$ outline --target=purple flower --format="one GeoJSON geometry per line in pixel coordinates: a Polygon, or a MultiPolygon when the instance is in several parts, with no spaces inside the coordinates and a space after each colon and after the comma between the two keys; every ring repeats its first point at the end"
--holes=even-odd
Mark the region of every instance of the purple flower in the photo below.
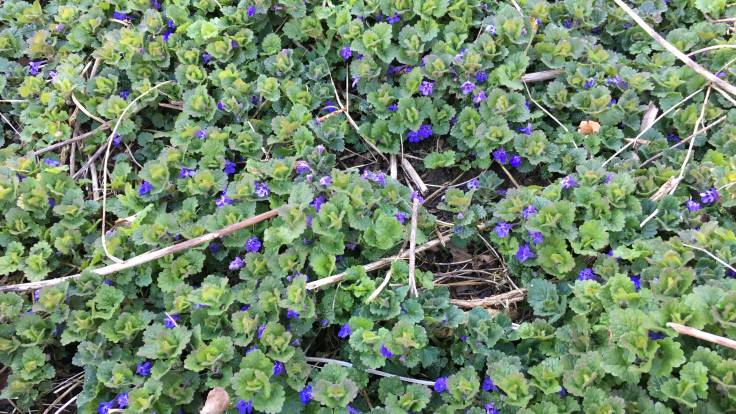
{"type": "Polygon", "coordinates": [[[38,301],[40,297],[41,290],[39,289],[38,289],[33,292],[33,299],[34,301],[38,301]]]}
{"type": "Polygon", "coordinates": [[[51,208],[55,207],[55,203],[56,203],[54,199],[49,197],[48,199],[47,197],[47,203],[51,208]]]}
{"type": "Polygon", "coordinates": [[[116,132],[113,137],[113,145],[118,148],[121,142],[121,137],[116,132]]]}
{"type": "Polygon", "coordinates": [[[273,365],[273,368],[272,373],[274,377],[278,377],[279,376],[285,372],[285,367],[284,363],[279,361],[275,361],[273,365]]]}
{"type": "Polygon", "coordinates": [[[196,137],[200,139],[203,139],[207,137],[207,131],[204,129],[199,129],[195,134],[196,137]]]}
{"type": "Polygon", "coordinates": [[[352,335],[352,331],[350,326],[349,323],[344,323],[346,324],[342,325],[338,333],[338,337],[342,339],[344,339],[352,335]]]}
{"type": "Polygon", "coordinates": [[[208,64],[211,61],[212,57],[213,56],[206,52],[204,53],[203,53],[201,57],[204,64],[208,64]]]}
{"type": "Polygon", "coordinates": [[[687,208],[690,212],[694,212],[699,210],[702,208],[700,204],[700,203],[697,202],[692,200],[693,199],[689,199],[685,204],[687,208]]]}
{"type": "Polygon", "coordinates": [[[261,325],[260,325],[257,331],[257,335],[258,339],[261,339],[266,328],[266,324],[265,323],[261,325]]]}
{"type": "Polygon", "coordinates": [[[504,149],[500,148],[494,151],[493,152],[493,157],[495,161],[503,165],[508,163],[509,160],[508,155],[504,149]]]}
{"type": "Polygon", "coordinates": [[[711,204],[716,202],[719,198],[719,194],[716,188],[715,189],[714,187],[710,189],[700,193],[701,201],[702,203],[707,204],[711,204]]]}
{"type": "Polygon", "coordinates": [[[573,26],[573,21],[570,19],[565,19],[563,22],[563,27],[568,28],[566,29],[571,29],[573,26]]]}
{"type": "Polygon", "coordinates": [[[250,414],[253,412],[253,408],[252,401],[248,400],[239,400],[236,404],[236,410],[237,408],[239,414],[250,414]]]}
{"type": "Polygon", "coordinates": [[[223,171],[227,174],[231,174],[235,173],[236,169],[236,163],[226,159],[225,160],[223,171]]]}
{"type": "Polygon", "coordinates": [[[564,177],[561,183],[561,188],[566,189],[577,187],[578,183],[574,177],[570,176],[565,176],[567,177],[564,177]]]}
{"type": "Polygon", "coordinates": [[[416,200],[418,204],[420,204],[424,203],[424,199],[422,195],[417,191],[413,191],[411,195],[411,199],[412,203],[416,200]]]}
{"type": "Polygon", "coordinates": [[[257,236],[252,236],[246,241],[245,246],[246,252],[253,253],[257,252],[261,249],[262,245],[261,241],[259,240],[257,236]]]}
{"type": "Polygon", "coordinates": [[[444,393],[447,389],[447,377],[438,377],[435,381],[435,382],[433,387],[435,392],[440,393],[444,393]]]}
{"type": "Polygon", "coordinates": [[[524,127],[521,127],[517,129],[517,131],[524,134],[528,136],[532,134],[533,128],[533,127],[532,123],[526,123],[528,124],[524,127]]]}
{"type": "Polygon", "coordinates": [[[490,377],[485,377],[483,381],[481,386],[484,391],[490,392],[494,392],[498,391],[498,388],[494,383],[490,377]]]}
{"type": "Polygon", "coordinates": [[[296,163],[296,172],[299,174],[305,174],[309,172],[310,171],[310,167],[307,161],[299,160],[296,163]]]}
{"type": "Polygon", "coordinates": [[[242,306],[241,305],[240,311],[244,311],[242,312],[248,311],[251,307],[251,305],[250,304],[246,304],[242,306]]]}
{"type": "Polygon", "coordinates": [[[386,21],[387,23],[392,24],[398,23],[400,20],[400,15],[397,13],[396,13],[392,16],[387,18],[386,21]]]}
{"type": "Polygon", "coordinates": [[[517,168],[521,165],[522,161],[522,157],[520,155],[516,154],[512,156],[509,162],[512,167],[517,168]]]}
{"type": "Polygon", "coordinates": [[[509,236],[512,225],[508,223],[504,222],[500,222],[494,227],[494,231],[499,238],[505,238],[509,236]]]}
{"type": "Polygon", "coordinates": [[[590,89],[592,87],[596,84],[596,79],[594,78],[590,78],[584,83],[583,88],[586,90],[590,89]]]}
{"type": "Polygon", "coordinates": [[[396,104],[392,104],[387,106],[387,110],[394,112],[398,110],[398,106],[396,104]]]}
{"type": "Polygon", "coordinates": [[[494,402],[487,402],[484,407],[486,411],[486,414],[499,414],[499,412],[495,407],[493,403],[494,402]]]}
{"type": "Polygon", "coordinates": [[[461,91],[464,95],[468,95],[474,91],[476,85],[469,81],[465,81],[461,86],[461,91]]]}
{"type": "Polygon", "coordinates": [[[29,74],[33,75],[37,75],[39,72],[43,63],[43,61],[30,61],[28,64],[28,70],[29,74]]]}
{"type": "Polygon", "coordinates": [[[127,15],[127,14],[123,12],[115,11],[113,14],[113,18],[119,20],[127,20],[131,18],[127,15]]]}
{"type": "Polygon", "coordinates": [[[287,319],[298,319],[299,317],[299,313],[293,310],[289,309],[287,311],[287,316],[286,314],[287,319]]]}
{"type": "Polygon", "coordinates": [[[663,333],[654,331],[649,330],[651,331],[648,331],[648,336],[650,340],[660,340],[665,338],[667,336],[663,333]]]}
{"type": "Polygon", "coordinates": [[[230,263],[228,268],[230,269],[228,270],[236,270],[240,269],[244,266],[244,262],[240,256],[236,256],[230,263]]]}
{"type": "Polygon", "coordinates": [[[115,400],[110,400],[112,401],[104,401],[99,403],[99,404],[98,411],[97,409],[98,414],[108,414],[110,410],[114,408],[116,404],[115,400]]]}
{"type": "Polygon", "coordinates": [[[382,186],[386,186],[386,174],[381,171],[375,172],[367,170],[363,170],[362,178],[367,180],[372,181],[382,186]]]}
{"type": "Polygon", "coordinates": [[[618,75],[615,76],[611,77],[610,77],[606,79],[605,83],[610,86],[615,86],[621,89],[627,89],[629,84],[618,75]]]}
{"type": "Polygon", "coordinates": [[[407,134],[407,141],[410,143],[416,143],[421,141],[421,139],[419,137],[418,132],[414,131],[409,131],[407,134]]]}
{"type": "Polygon", "coordinates": [[[192,177],[196,174],[196,170],[185,167],[180,167],[179,176],[179,178],[187,178],[192,177]]]}
{"type": "Polygon", "coordinates": [[[528,219],[534,215],[537,214],[537,210],[534,206],[530,204],[522,210],[522,216],[524,219],[528,219]]]}
{"type": "Polygon", "coordinates": [[[352,55],[352,51],[350,47],[349,46],[345,46],[339,50],[339,55],[345,60],[349,60],[352,55]]]}
{"type": "Polygon", "coordinates": [[[490,24],[486,26],[484,30],[492,35],[496,36],[496,29],[495,25],[491,24],[490,24]]]}
{"type": "Polygon", "coordinates": [[[299,392],[300,401],[303,405],[307,405],[312,399],[312,387],[309,383],[300,391],[299,392]]]}
{"type": "Polygon", "coordinates": [[[386,346],[382,344],[380,350],[381,355],[389,359],[393,357],[394,355],[386,346]]]}
{"type": "Polygon", "coordinates": [[[330,176],[324,176],[320,178],[319,183],[321,185],[325,187],[329,187],[332,183],[332,180],[330,176]]]}
{"type": "Polygon", "coordinates": [[[115,399],[118,406],[118,408],[127,408],[128,406],[128,393],[122,393],[117,395],[115,399]]]}
{"type": "Polygon", "coordinates": [[[121,90],[118,94],[122,99],[127,100],[129,96],[130,92],[127,90],[121,90]]]}
{"type": "Polygon", "coordinates": [[[60,162],[56,160],[47,158],[43,158],[45,159],[43,160],[46,165],[53,167],[58,167],[60,166],[60,162]]]}
{"type": "Polygon", "coordinates": [[[167,329],[172,329],[177,326],[177,322],[180,320],[180,316],[177,314],[166,314],[164,320],[164,324],[167,329]]]}
{"type": "Polygon", "coordinates": [[[561,387],[558,393],[561,398],[564,398],[567,394],[567,390],[563,387],[561,387]]]}
{"type": "Polygon", "coordinates": [[[256,11],[256,7],[253,5],[252,5],[248,7],[247,12],[248,17],[253,17],[256,11]]]}
{"type": "Polygon", "coordinates": [[[145,362],[139,363],[137,364],[136,369],[136,374],[142,377],[146,377],[150,375],[150,373],[152,366],[152,362],[147,360],[143,361],[145,362]]]}
{"type": "Polygon", "coordinates": [[[488,78],[488,76],[487,72],[483,71],[480,71],[475,74],[475,79],[478,84],[482,84],[486,82],[488,78]]]}
{"type": "Polygon", "coordinates": [[[434,82],[428,81],[424,81],[420,84],[419,89],[419,91],[422,95],[427,96],[432,95],[433,91],[434,82]]]}
{"type": "Polygon", "coordinates": [[[140,196],[142,196],[148,194],[153,188],[153,187],[149,182],[144,180],[139,188],[138,192],[140,196]]]}
{"type": "Polygon", "coordinates": [[[431,124],[425,124],[421,125],[417,132],[421,140],[426,139],[432,136],[433,132],[431,124]]]}
{"type": "Polygon", "coordinates": [[[676,143],[680,141],[681,140],[678,134],[677,135],[674,131],[670,131],[667,135],[667,140],[672,143],[676,143]]]}
{"type": "Polygon", "coordinates": [[[516,259],[523,263],[527,260],[535,257],[535,254],[532,252],[528,243],[525,243],[520,246],[519,247],[515,255],[516,259]]]}
{"type": "Polygon", "coordinates": [[[270,194],[270,190],[268,186],[265,182],[256,182],[254,185],[254,193],[257,197],[262,198],[268,197],[270,194]]]}
{"type": "Polygon", "coordinates": [[[224,190],[220,197],[215,200],[216,207],[220,208],[225,206],[226,205],[232,205],[234,202],[234,200],[227,196],[226,192],[224,190]]]}
{"type": "Polygon", "coordinates": [[[718,78],[723,79],[727,77],[727,73],[724,71],[720,71],[715,74],[718,78]]]}
{"type": "Polygon", "coordinates": [[[467,189],[469,190],[476,189],[480,188],[480,182],[478,178],[476,177],[472,179],[466,184],[467,189]]]}
{"type": "Polygon", "coordinates": [[[591,268],[583,268],[579,273],[577,280],[584,281],[597,281],[597,277],[591,268]]]}
{"type": "Polygon", "coordinates": [[[629,276],[630,281],[632,282],[637,292],[640,291],[641,287],[641,280],[639,275],[631,275],[633,276],[629,276]]]}
{"type": "Polygon", "coordinates": [[[159,1],[157,0],[151,0],[151,5],[154,9],[159,10],[161,10],[161,5],[159,1]]]}
{"type": "Polygon", "coordinates": [[[405,224],[406,219],[407,221],[407,217],[406,213],[402,212],[397,212],[394,216],[399,223],[401,224],[405,224]]]}
{"type": "Polygon", "coordinates": [[[479,104],[488,98],[486,94],[485,91],[481,90],[473,97],[473,101],[475,104],[479,104]]]}
{"type": "Polygon", "coordinates": [[[326,201],[324,197],[324,196],[319,195],[321,196],[316,197],[310,204],[314,209],[315,207],[316,212],[320,212],[321,207],[325,202],[326,201]]]}
{"type": "Polygon", "coordinates": [[[239,45],[237,41],[233,39],[230,42],[231,47],[232,49],[236,49],[239,48],[239,45]]]}

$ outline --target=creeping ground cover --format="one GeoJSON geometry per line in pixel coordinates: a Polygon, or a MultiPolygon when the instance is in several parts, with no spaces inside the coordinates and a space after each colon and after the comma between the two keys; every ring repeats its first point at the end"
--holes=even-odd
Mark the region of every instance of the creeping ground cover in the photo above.
{"type": "Polygon", "coordinates": [[[15,413],[239,413],[374,414],[463,413],[736,413],[736,150],[736,4],[721,0],[324,0],[6,0],[0,4],[0,332],[0,409],[15,413]],[[711,335],[690,336],[694,329],[711,335]]]}

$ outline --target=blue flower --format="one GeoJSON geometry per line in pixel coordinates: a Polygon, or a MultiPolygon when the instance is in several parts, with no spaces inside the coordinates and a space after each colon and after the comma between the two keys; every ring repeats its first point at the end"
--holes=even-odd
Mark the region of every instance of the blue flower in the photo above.
{"type": "Polygon", "coordinates": [[[349,60],[352,55],[352,51],[350,47],[349,46],[345,46],[339,50],[339,55],[345,60],[349,60]]]}
{"type": "Polygon", "coordinates": [[[247,12],[248,17],[253,17],[256,11],[256,7],[253,5],[252,5],[248,7],[247,12]]]}
{"type": "Polygon", "coordinates": [[[414,131],[409,131],[407,134],[407,141],[410,143],[416,143],[421,141],[421,139],[419,137],[418,132],[414,131]]]}
{"type": "Polygon", "coordinates": [[[259,251],[261,248],[262,244],[258,237],[256,236],[252,236],[246,241],[245,246],[246,252],[254,253],[259,251]]]}
{"type": "Polygon", "coordinates": [[[565,397],[567,394],[567,390],[563,387],[561,387],[558,393],[560,397],[565,397]]]}
{"type": "Polygon", "coordinates": [[[584,281],[597,281],[597,277],[591,268],[583,268],[579,273],[577,280],[584,281]]]}
{"type": "Polygon", "coordinates": [[[212,59],[212,55],[208,54],[210,53],[204,52],[201,57],[204,64],[208,64],[212,59]]]}
{"type": "Polygon", "coordinates": [[[239,414],[250,414],[253,412],[253,408],[252,401],[248,400],[244,400],[240,399],[236,404],[236,410],[237,408],[239,414]]]}
{"type": "Polygon", "coordinates": [[[268,197],[270,194],[270,190],[268,186],[265,182],[256,182],[254,185],[254,193],[257,197],[262,198],[268,197]]]}
{"type": "Polygon", "coordinates": [[[142,196],[148,194],[153,188],[153,187],[149,182],[144,180],[139,188],[138,192],[140,196],[142,196]]]}
{"type": "Polygon", "coordinates": [[[476,86],[475,84],[469,81],[465,81],[461,86],[461,91],[464,95],[468,95],[473,92],[476,86]]]}
{"type": "Polygon", "coordinates": [[[159,10],[161,10],[161,5],[159,1],[157,0],[151,0],[151,5],[154,9],[159,10]]]}
{"type": "Polygon", "coordinates": [[[573,26],[573,21],[570,19],[565,19],[563,22],[563,27],[568,28],[566,29],[571,29],[573,26]]]}
{"type": "Polygon", "coordinates": [[[118,408],[127,408],[128,404],[128,393],[122,393],[117,395],[115,399],[118,406],[118,408]]]}
{"type": "Polygon", "coordinates": [[[386,174],[381,171],[375,172],[367,170],[363,170],[362,178],[376,183],[383,187],[386,185],[386,174]]]}
{"type": "Polygon", "coordinates": [[[296,163],[296,170],[297,174],[305,174],[309,172],[311,170],[309,165],[307,161],[299,160],[296,163]]]}
{"type": "Polygon", "coordinates": [[[719,194],[716,188],[712,188],[710,189],[700,193],[701,201],[702,203],[707,204],[711,204],[716,202],[719,198],[719,194]]]}
{"type": "Polygon", "coordinates": [[[509,236],[512,225],[508,223],[504,222],[500,222],[494,227],[494,231],[499,238],[505,238],[509,236]]]}
{"type": "Polygon", "coordinates": [[[236,49],[239,48],[239,45],[237,41],[233,39],[230,41],[230,45],[232,49],[236,49]]]}
{"type": "Polygon", "coordinates": [[[276,378],[285,372],[285,367],[284,363],[279,361],[275,361],[273,365],[272,373],[276,378]]]}
{"type": "Polygon", "coordinates": [[[54,199],[49,197],[48,199],[47,197],[47,204],[52,208],[54,208],[56,203],[54,199]]]}
{"type": "Polygon", "coordinates": [[[332,180],[330,176],[324,176],[320,178],[319,183],[321,185],[325,187],[329,187],[332,183],[332,180]]]}
{"type": "Polygon", "coordinates": [[[225,159],[223,171],[227,174],[231,174],[235,173],[236,169],[236,163],[229,160],[225,159]]]}
{"type": "Polygon", "coordinates": [[[38,301],[40,297],[41,290],[39,289],[38,289],[33,292],[33,299],[34,301],[38,301]]]}
{"type": "Polygon", "coordinates": [[[251,305],[250,304],[246,304],[241,306],[240,311],[244,311],[242,312],[248,311],[251,307],[251,305]]]}
{"type": "Polygon", "coordinates": [[[118,20],[122,20],[124,21],[130,19],[130,18],[127,14],[123,12],[115,11],[113,14],[113,18],[118,20]]]}
{"type": "Polygon", "coordinates": [[[321,206],[326,202],[325,197],[320,195],[314,199],[313,200],[310,204],[314,209],[315,207],[316,212],[319,212],[321,210],[321,206]]]}
{"type": "Polygon", "coordinates": [[[397,13],[396,13],[392,16],[387,18],[386,21],[387,23],[392,24],[398,23],[401,19],[400,20],[400,15],[397,13]]]}
{"type": "Polygon", "coordinates": [[[493,403],[494,402],[488,402],[484,407],[486,411],[486,414],[499,414],[499,412],[495,407],[493,403]]]}
{"type": "Polygon", "coordinates": [[[512,167],[517,168],[521,165],[522,161],[522,157],[520,155],[516,154],[512,156],[509,162],[512,167]]]}
{"type": "Polygon", "coordinates": [[[29,74],[33,75],[37,75],[40,72],[41,66],[44,62],[42,61],[30,61],[28,64],[28,70],[29,74]]]}
{"type": "Polygon", "coordinates": [[[43,158],[45,159],[43,160],[46,165],[53,167],[58,167],[60,166],[60,162],[56,160],[47,158],[43,158]]]}
{"type": "Polygon", "coordinates": [[[386,358],[391,358],[395,355],[383,344],[382,343],[380,350],[381,355],[385,357],[386,358]]]}
{"type": "Polygon", "coordinates": [[[508,163],[509,160],[507,152],[502,148],[496,149],[498,150],[493,151],[493,157],[495,161],[503,165],[508,163]]]}
{"type": "Polygon", "coordinates": [[[425,124],[421,125],[417,132],[421,140],[429,138],[433,135],[433,132],[431,124],[425,124]]]}
{"type": "Polygon", "coordinates": [[[447,391],[447,377],[438,377],[435,381],[434,385],[433,387],[435,392],[440,393],[447,391]]]}
{"type": "Polygon", "coordinates": [[[312,399],[312,386],[308,383],[299,393],[300,401],[303,405],[307,405],[312,399]]]}
{"type": "Polygon", "coordinates": [[[488,98],[486,94],[485,91],[481,90],[473,98],[473,103],[478,104],[479,104],[488,98]]]}
{"type": "Polygon", "coordinates": [[[122,99],[127,100],[129,96],[130,92],[127,90],[121,90],[118,94],[122,99]]]}
{"type": "Polygon", "coordinates": [[[244,262],[241,257],[237,256],[230,262],[228,269],[229,267],[229,270],[236,270],[240,269],[244,266],[244,262]]]}
{"type": "Polygon", "coordinates": [[[349,323],[344,323],[346,324],[342,325],[338,333],[338,337],[342,339],[344,339],[352,335],[352,331],[350,326],[349,323]]]}
{"type": "Polygon", "coordinates": [[[177,314],[167,314],[166,316],[165,314],[164,324],[167,329],[172,329],[177,326],[177,322],[180,320],[180,316],[177,314]]]}
{"type": "Polygon", "coordinates": [[[672,143],[676,143],[680,141],[681,140],[678,134],[677,135],[674,131],[670,131],[667,135],[667,140],[672,143]]]}
{"type": "Polygon", "coordinates": [[[528,219],[532,216],[536,214],[537,212],[536,208],[532,205],[530,204],[522,210],[522,216],[524,219],[528,219]]]}
{"type": "Polygon", "coordinates": [[[225,206],[228,205],[232,205],[235,201],[228,196],[227,197],[226,191],[223,191],[220,197],[215,200],[216,207],[220,208],[225,206]]]}
{"type": "Polygon", "coordinates": [[[523,243],[525,244],[520,245],[515,255],[516,259],[523,263],[527,260],[535,257],[535,254],[532,252],[528,243],[523,243]]]}
{"type": "Polygon", "coordinates": [[[517,131],[526,135],[531,135],[533,130],[533,126],[532,123],[526,123],[528,124],[524,127],[521,127],[517,129],[517,131]]]}
{"type": "Polygon", "coordinates": [[[633,276],[629,276],[630,281],[632,282],[637,292],[640,291],[641,287],[641,283],[640,276],[636,275],[631,275],[633,276]]]}
{"type": "Polygon", "coordinates": [[[298,319],[299,317],[299,313],[291,309],[288,309],[287,312],[287,316],[286,314],[287,319],[298,319]]]}
{"type": "Polygon", "coordinates": [[[387,106],[387,110],[394,112],[398,110],[398,106],[396,104],[392,104],[387,106]]]}
{"type": "Polygon", "coordinates": [[[97,409],[98,414],[108,414],[111,409],[115,408],[116,403],[114,399],[110,401],[104,401],[99,403],[99,404],[98,411],[97,409]]]}
{"type": "Polygon", "coordinates": [[[466,186],[468,190],[476,189],[480,188],[480,182],[478,178],[476,177],[467,182],[466,186]]]}
{"type": "Polygon", "coordinates": [[[498,391],[498,388],[494,383],[490,377],[485,377],[483,381],[481,386],[484,391],[490,392],[494,392],[498,391]]]}
{"type": "Polygon", "coordinates": [[[434,82],[428,81],[424,81],[420,84],[419,89],[419,91],[422,95],[427,96],[432,95],[433,91],[434,82]]]}
{"type": "Polygon", "coordinates": [[[412,203],[416,200],[418,204],[420,204],[424,203],[424,199],[422,195],[417,191],[413,191],[411,195],[411,199],[412,203]]]}
{"type": "Polygon", "coordinates": [[[700,204],[700,203],[697,202],[692,200],[693,199],[689,199],[685,204],[687,208],[690,212],[694,212],[699,210],[702,208],[700,204]]]}
{"type": "Polygon", "coordinates": [[[195,134],[196,137],[202,139],[206,138],[207,136],[207,131],[204,129],[199,129],[195,134]]]}
{"type": "Polygon", "coordinates": [[[257,331],[257,335],[258,339],[261,339],[266,328],[266,324],[265,323],[261,325],[260,325],[257,331]]]}
{"type": "Polygon", "coordinates": [[[475,74],[475,79],[478,84],[482,84],[486,82],[488,78],[488,74],[484,71],[480,71],[475,74]]]}
{"type": "Polygon", "coordinates": [[[605,82],[606,82],[607,85],[611,86],[615,86],[623,90],[628,89],[629,84],[618,75],[615,75],[617,76],[607,78],[605,82]]]}
{"type": "Polygon", "coordinates": [[[590,89],[592,87],[596,84],[596,79],[594,78],[590,78],[584,83],[583,88],[586,90],[590,89]]]}
{"type": "Polygon", "coordinates": [[[180,167],[179,176],[179,178],[187,178],[192,177],[196,174],[196,170],[185,167],[180,167]]]}
{"type": "Polygon", "coordinates": [[[405,224],[407,217],[406,213],[402,212],[397,212],[394,216],[397,221],[401,224],[405,224]]]}
{"type": "Polygon", "coordinates": [[[570,176],[565,176],[567,177],[564,177],[561,183],[561,188],[566,189],[577,187],[578,183],[574,177],[570,176]]]}
{"type": "Polygon", "coordinates": [[[648,331],[648,338],[651,340],[660,340],[665,338],[667,336],[663,333],[654,331],[649,330],[651,331],[648,331]]]}
{"type": "Polygon", "coordinates": [[[117,147],[119,146],[121,142],[121,138],[120,138],[119,134],[115,133],[113,137],[113,144],[116,148],[117,147]]]}
{"type": "Polygon", "coordinates": [[[152,366],[153,365],[151,361],[145,360],[144,362],[140,363],[137,364],[136,369],[136,374],[142,377],[146,377],[150,375],[150,373],[152,366]]]}

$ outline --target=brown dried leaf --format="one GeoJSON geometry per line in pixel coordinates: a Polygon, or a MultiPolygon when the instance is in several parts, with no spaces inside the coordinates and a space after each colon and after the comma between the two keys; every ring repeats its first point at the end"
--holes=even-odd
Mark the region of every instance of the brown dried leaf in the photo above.
{"type": "Polygon", "coordinates": [[[228,406],[229,400],[229,396],[227,392],[224,388],[216,387],[211,390],[208,394],[207,399],[203,408],[201,409],[200,414],[220,414],[224,413],[228,406]]]}
{"type": "Polygon", "coordinates": [[[588,135],[595,134],[600,130],[600,124],[595,121],[587,120],[581,122],[578,128],[578,132],[584,135],[588,135]]]}

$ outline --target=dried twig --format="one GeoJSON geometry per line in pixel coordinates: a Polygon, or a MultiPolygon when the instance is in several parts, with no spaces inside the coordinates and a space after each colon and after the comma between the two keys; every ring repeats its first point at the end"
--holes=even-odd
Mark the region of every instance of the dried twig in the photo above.
{"type": "MultiPolygon", "coordinates": [[[[91,272],[103,276],[138,266],[193,247],[225,236],[278,215],[279,209],[274,209],[249,218],[245,220],[224,227],[219,230],[182,242],[160,249],[147,252],[124,261],[99,268],[91,270],[91,272]]],[[[4,286],[0,286],[0,292],[5,291],[24,291],[33,290],[55,285],[81,277],[81,273],[54,279],[4,286]]]]}
{"type": "Polygon", "coordinates": [[[659,110],[652,100],[650,101],[641,122],[640,132],[650,129],[653,125],[657,116],[659,110]]]}
{"type": "Polygon", "coordinates": [[[682,242],[683,246],[696,250],[700,251],[706,254],[715,260],[720,264],[727,268],[736,273],[736,268],[735,268],[724,261],[709,251],[701,247],[684,243],[683,244],[682,242]]]}
{"type": "MultiPolygon", "coordinates": [[[[690,140],[695,138],[699,135],[702,134],[717,125],[726,120],[727,116],[724,115],[713,122],[709,125],[702,128],[695,133],[669,147],[669,149],[676,148],[686,143],[690,140]]],[[[657,159],[663,155],[664,150],[653,156],[642,163],[640,167],[643,167],[657,159]]]]}
{"type": "Polygon", "coordinates": [[[409,177],[414,183],[417,186],[420,193],[425,194],[428,190],[427,186],[411,164],[406,158],[402,157],[401,162],[402,167],[409,177]]]}
{"type": "Polygon", "coordinates": [[[720,78],[693,60],[661,36],[647,23],[627,5],[621,0],[612,0],[621,8],[650,36],[665,49],[671,53],[686,65],[712,83],[717,85],[732,95],[736,95],[736,87],[720,78]]]}
{"type": "Polygon", "coordinates": [[[669,322],[666,325],[681,334],[690,336],[710,342],[730,348],[736,349],[736,341],[731,339],[716,335],[681,324],[669,322]]]}
{"type": "MultiPolygon", "coordinates": [[[[387,377],[393,377],[405,382],[428,386],[433,386],[435,381],[429,381],[400,376],[373,369],[365,369],[364,371],[368,373],[380,376],[387,377]]],[[[331,363],[339,365],[346,367],[350,367],[354,366],[351,363],[343,361],[328,358],[314,357],[305,357],[306,361],[309,362],[326,364],[331,363]]]]}
{"type": "Polygon", "coordinates": [[[530,83],[543,81],[553,79],[559,76],[564,73],[564,70],[554,69],[555,70],[550,70],[530,73],[522,75],[521,81],[525,83],[530,83]]]}
{"type": "Polygon", "coordinates": [[[200,414],[220,414],[224,413],[228,406],[229,400],[229,396],[227,392],[224,388],[220,387],[215,387],[209,391],[206,401],[204,405],[200,411],[200,414]]]}
{"type": "Polygon", "coordinates": [[[41,149],[36,151],[31,154],[33,156],[37,156],[47,152],[52,151],[59,148],[85,139],[99,132],[105,131],[111,127],[108,123],[105,123],[90,131],[57,143],[53,144],[41,149]]]}
{"type": "Polygon", "coordinates": [[[471,308],[480,307],[484,308],[501,306],[506,307],[510,304],[524,300],[526,293],[526,289],[514,289],[514,290],[504,293],[484,298],[466,300],[460,299],[451,299],[450,303],[462,308],[471,308]]]}
{"type": "Polygon", "coordinates": [[[392,273],[392,269],[389,269],[386,273],[383,280],[379,286],[373,291],[365,301],[366,304],[370,303],[377,298],[389,283],[391,278],[392,273]]]}
{"type": "Polygon", "coordinates": [[[76,97],[74,93],[72,93],[71,98],[75,105],[86,115],[90,118],[93,119],[101,124],[105,124],[107,122],[104,120],[94,115],[85,108],[76,97]]]}
{"type": "Polygon", "coordinates": [[[416,270],[416,238],[419,202],[415,196],[413,199],[411,215],[411,224],[409,246],[409,259],[408,280],[410,295],[412,294],[416,297],[418,297],[418,291],[417,291],[415,274],[416,270]]]}
{"type": "Polygon", "coordinates": [[[736,49],[736,45],[730,44],[722,44],[718,45],[715,45],[702,48],[689,53],[686,55],[689,57],[702,53],[714,50],[725,48],[736,49]]]}
{"type": "Polygon", "coordinates": [[[395,154],[391,154],[389,160],[390,160],[389,169],[389,176],[394,179],[397,179],[398,175],[397,163],[397,159],[395,154]]]}

